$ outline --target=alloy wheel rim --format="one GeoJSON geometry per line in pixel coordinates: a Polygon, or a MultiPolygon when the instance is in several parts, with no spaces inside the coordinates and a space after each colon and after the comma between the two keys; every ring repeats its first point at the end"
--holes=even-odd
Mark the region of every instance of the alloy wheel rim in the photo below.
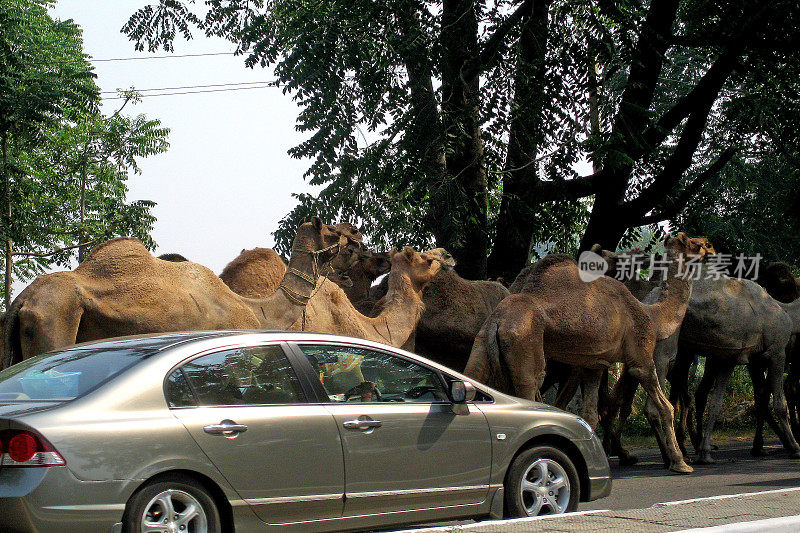
{"type": "Polygon", "coordinates": [[[534,462],[525,470],[520,487],[520,497],[527,516],[537,516],[543,514],[560,514],[565,512],[569,504],[571,493],[569,479],[564,468],[556,461],[545,458],[540,458],[534,462]]]}
{"type": "Polygon", "coordinates": [[[185,491],[170,489],[155,495],[146,506],[142,516],[141,527],[141,533],[208,533],[208,523],[205,511],[199,500],[185,491]]]}

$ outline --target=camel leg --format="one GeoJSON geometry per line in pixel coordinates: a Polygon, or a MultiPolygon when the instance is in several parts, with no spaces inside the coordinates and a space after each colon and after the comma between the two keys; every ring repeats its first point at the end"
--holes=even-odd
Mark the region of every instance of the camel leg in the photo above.
{"type": "Polygon", "coordinates": [[[773,414],[781,430],[778,435],[784,435],[781,439],[785,447],[790,453],[791,458],[796,459],[800,459],[800,447],[792,434],[788,419],[788,409],[783,390],[783,374],[786,356],[784,351],[781,349],[768,354],[767,384],[771,390],[773,403],[773,414]]]}
{"type": "Polygon", "coordinates": [[[603,444],[608,455],[615,455],[619,457],[621,466],[630,466],[638,463],[638,458],[627,451],[621,444],[621,434],[624,426],[631,413],[633,400],[638,386],[637,380],[628,372],[629,368],[625,366],[611,396],[608,400],[608,409],[604,419],[604,437],[603,444]]]}
{"type": "Polygon", "coordinates": [[[561,384],[554,405],[559,408],[565,410],[574,397],[581,382],[582,372],[579,372],[577,368],[572,368],[573,371],[567,376],[561,376],[567,378],[560,382],[561,384]]]}
{"type": "Polygon", "coordinates": [[[757,457],[765,455],[763,448],[763,430],[765,415],[765,411],[768,407],[769,392],[764,375],[764,369],[752,360],[748,365],[748,371],[750,375],[753,386],[755,410],[755,427],[756,429],[750,454],[757,457]]]}
{"type": "MultiPolygon", "coordinates": [[[[707,357],[702,386],[704,382],[713,382],[713,388],[702,440],[697,449],[696,464],[711,464],[715,461],[711,458],[711,436],[717,419],[721,410],[722,402],[727,384],[736,365],[729,362],[707,357]]],[[[698,434],[702,427],[702,413],[705,407],[708,396],[707,391],[702,397],[696,397],[698,434]]],[[[698,395],[702,391],[699,386],[698,395]]]]}
{"type": "Polygon", "coordinates": [[[677,444],[674,428],[674,410],[660,387],[655,365],[651,363],[651,366],[643,368],[633,368],[629,371],[640,383],[647,395],[653,401],[658,418],[650,423],[655,427],[667,450],[670,462],[670,470],[679,473],[689,473],[694,470],[685,462],[677,444]]]}
{"type": "Polygon", "coordinates": [[[769,412],[769,400],[771,392],[765,377],[765,369],[763,365],[751,360],[748,364],[748,369],[753,385],[755,409],[755,426],[756,430],[751,451],[751,455],[758,457],[766,455],[763,449],[763,432],[764,422],[767,421],[772,429],[779,438],[783,444],[788,449],[790,445],[785,436],[773,417],[769,412]]]}
{"type": "Polygon", "coordinates": [[[679,415],[679,422],[676,427],[676,436],[679,447],[685,458],[689,456],[688,455],[685,444],[687,430],[687,426],[691,428],[690,424],[690,420],[691,411],[694,407],[691,395],[689,393],[689,377],[694,358],[690,354],[688,350],[679,348],[677,357],[668,377],[671,385],[669,399],[679,415]]]}
{"type": "Polygon", "coordinates": [[[602,374],[602,370],[590,369],[584,369],[583,374],[584,378],[583,399],[583,418],[594,430],[599,422],[598,405],[599,384],[602,374]]]}
{"type": "Polygon", "coordinates": [[[708,397],[715,383],[717,376],[717,371],[715,368],[714,358],[707,357],[704,372],[701,380],[695,392],[694,401],[696,417],[695,430],[695,434],[690,436],[696,453],[699,453],[699,448],[701,444],[704,433],[703,424],[708,397]]]}
{"type": "Polygon", "coordinates": [[[506,361],[510,376],[516,396],[533,401],[539,401],[539,391],[545,376],[546,363],[543,344],[544,330],[543,320],[538,317],[522,328],[515,326],[508,327],[501,325],[498,331],[499,348],[501,353],[506,355],[506,361]]]}
{"type": "MultiPolygon", "coordinates": [[[[653,428],[655,437],[664,463],[665,468],[668,468],[670,463],[669,452],[666,446],[666,443],[662,441],[656,427],[652,426],[653,422],[658,422],[658,411],[652,399],[648,396],[645,405],[645,413],[648,420],[653,428]]],[[[663,392],[666,382],[666,378],[670,366],[673,361],[668,357],[658,357],[654,359],[660,388],[663,392]]],[[[685,462],[687,461],[685,451],[681,446],[682,442],[678,441],[678,445],[685,462]]],[[[654,353],[658,353],[658,347],[654,353]]],[[[676,433],[676,442],[677,440],[677,431],[676,433]]]]}
{"type": "Polygon", "coordinates": [[[798,411],[798,391],[800,391],[800,361],[798,361],[798,349],[800,345],[795,337],[787,348],[787,360],[788,374],[784,383],[784,391],[789,411],[789,419],[793,434],[797,437],[800,433],[800,414],[798,411]]]}

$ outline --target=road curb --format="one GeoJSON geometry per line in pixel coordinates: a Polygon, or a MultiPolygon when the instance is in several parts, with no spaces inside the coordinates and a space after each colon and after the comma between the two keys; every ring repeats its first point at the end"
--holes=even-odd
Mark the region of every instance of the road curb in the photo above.
{"type": "Polygon", "coordinates": [[[763,532],[776,533],[794,533],[800,530],[800,515],[769,519],[707,527],[682,530],[675,533],[759,533],[763,532]]]}
{"type": "Polygon", "coordinates": [[[800,531],[800,487],[787,488],[755,492],[731,494],[658,503],[649,507],[622,511],[590,510],[560,515],[489,521],[465,524],[439,526],[403,530],[397,533],[454,533],[458,532],[509,533],[524,533],[536,531],[593,533],[598,532],[640,533],[648,532],[713,533],[753,533],[757,532],[786,533],[800,531]]]}

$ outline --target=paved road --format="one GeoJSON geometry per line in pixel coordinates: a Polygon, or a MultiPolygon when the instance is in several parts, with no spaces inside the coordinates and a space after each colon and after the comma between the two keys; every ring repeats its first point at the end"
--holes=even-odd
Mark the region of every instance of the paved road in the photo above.
{"type": "MultiPolygon", "coordinates": [[[[726,495],[735,495],[800,487],[800,460],[791,460],[776,440],[766,443],[767,457],[756,458],[750,457],[750,441],[723,443],[713,454],[718,463],[711,465],[695,465],[695,473],[687,475],[676,475],[663,468],[660,455],[656,449],[632,450],[641,460],[634,467],[620,467],[616,459],[612,460],[613,489],[610,496],[599,501],[580,504],[580,510],[607,509],[612,511],[597,514],[575,515],[543,521],[497,522],[477,523],[470,521],[452,522],[430,532],[441,533],[455,531],[497,533],[544,531],[551,532],[615,532],[632,533],[674,531],[692,527],[704,527],[800,514],[800,492],[765,494],[653,507],[654,504],[726,495]]],[[[772,524],[756,531],[798,531],[800,520],[798,516],[781,529],[772,524]]]]}
{"type": "Polygon", "coordinates": [[[794,487],[800,487],[800,460],[791,460],[777,441],[770,441],[765,449],[771,453],[767,457],[755,458],[750,456],[750,441],[721,444],[719,450],[712,452],[718,463],[711,465],[694,465],[695,472],[688,475],[675,475],[663,468],[658,450],[634,450],[640,461],[634,467],[619,467],[616,458],[611,461],[613,481],[612,493],[609,497],[593,502],[580,504],[580,510],[597,509],[623,510],[649,507],[655,503],[720,495],[794,487]]]}

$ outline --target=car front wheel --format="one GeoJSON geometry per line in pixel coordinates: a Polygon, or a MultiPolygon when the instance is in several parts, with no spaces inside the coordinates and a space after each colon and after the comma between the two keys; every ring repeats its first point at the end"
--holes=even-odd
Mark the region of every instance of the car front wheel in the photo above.
{"type": "Polygon", "coordinates": [[[181,476],[154,481],[137,492],[128,503],[123,520],[125,533],[139,533],[160,531],[182,533],[221,533],[221,522],[218,510],[213,499],[202,485],[190,478],[181,476]]]}
{"type": "Polygon", "coordinates": [[[550,446],[535,446],[520,453],[513,461],[507,473],[505,483],[505,499],[507,516],[514,517],[536,516],[550,514],[559,514],[576,510],[579,500],[580,488],[577,470],[568,456],[558,449],[550,446]]]}

